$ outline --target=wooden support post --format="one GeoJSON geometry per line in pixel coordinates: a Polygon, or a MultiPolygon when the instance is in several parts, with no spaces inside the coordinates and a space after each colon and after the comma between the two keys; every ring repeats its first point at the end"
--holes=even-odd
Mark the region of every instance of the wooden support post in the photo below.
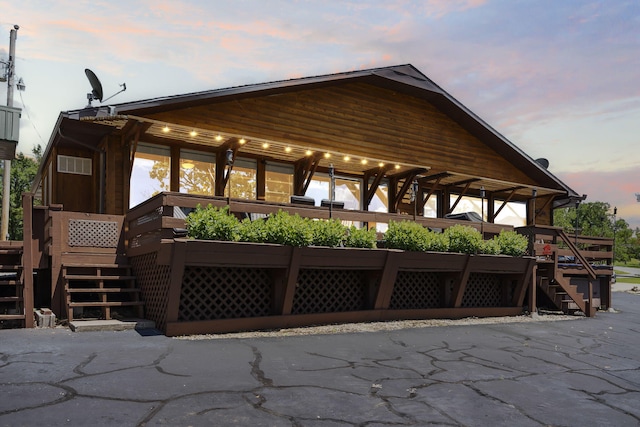
{"type": "Polygon", "coordinates": [[[452,297],[452,308],[460,308],[462,303],[463,296],[466,289],[467,284],[471,270],[471,263],[472,257],[468,254],[466,260],[464,268],[460,274],[457,282],[454,283],[452,297]]]}
{"type": "Polygon", "coordinates": [[[176,239],[173,246],[174,250],[172,255],[171,264],[171,274],[167,299],[167,316],[166,323],[178,321],[180,300],[182,283],[185,267],[187,244],[186,240],[178,240],[176,239]]]}
{"type": "Polygon", "coordinates": [[[284,296],[283,294],[282,313],[283,315],[287,315],[291,314],[292,310],[294,295],[300,267],[300,261],[302,252],[300,247],[293,247],[292,249],[290,262],[286,278],[284,296]]]}
{"type": "Polygon", "coordinates": [[[23,211],[23,252],[22,257],[23,273],[23,306],[25,318],[25,328],[34,328],[34,299],[33,276],[33,194],[29,193],[24,193],[22,197],[23,211]]]}
{"type": "Polygon", "coordinates": [[[380,281],[377,294],[375,298],[374,309],[388,309],[389,307],[394,285],[397,277],[399,264],[399,257],[402,253],[390,251],[387,254],[385,262],[380,279],[380,281]]]}

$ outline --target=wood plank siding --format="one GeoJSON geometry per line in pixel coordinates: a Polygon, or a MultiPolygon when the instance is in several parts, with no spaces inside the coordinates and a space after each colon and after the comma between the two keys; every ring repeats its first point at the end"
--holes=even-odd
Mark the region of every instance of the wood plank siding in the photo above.
{"type": "Polygon", "coordinates": [[[534,181],[515,167],[506,159],[487,146],[427,101],[364,83],[350,83],[336,86],[304,90],[272,96],[263,96],[182,109],[149,116],[156,120],[258,138],[265,138],[298,145],[305,145],[364,157],[373,155],[394,162],[417,163],[436,171],[454,170],[455,172],[535,185],[534,181]]]}

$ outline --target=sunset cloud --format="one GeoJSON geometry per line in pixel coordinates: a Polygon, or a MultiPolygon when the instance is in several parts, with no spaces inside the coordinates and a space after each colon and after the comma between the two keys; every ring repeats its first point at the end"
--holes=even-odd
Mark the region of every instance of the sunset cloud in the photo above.
{"type": "MultiPolygon", "coordinates": [[[[406,63],[414,65],[531,156],[549,158],[551,170],[580,193],[589,193],[589,200],[615,201],[621,212],[637,215],[636,204],[623,202],[630,196],[610,190],[626,181],[640,186],[640,85],[636,84],[640,62],[640,11],[636,3],[571,0],[560,2],[493,0],[395,0],[378,3],[364,0],[331,1],[283,0],[216,2],[189,0],[98,1],[92,2],[61,0],[54,2],[26,0],[19,3],[0,0],[3,19],[0,29],[6,38],[13,23],[19,24],[17,73],[28,86],[22,95],[32,120],[22,120],[20,150],[42,142],[34,129],[47,138],[59,111],[82,107],[88,87],[83,68],[91,68],[100,76],[106,93],[115,93],[126,80],[128,90],[116,98],[120,102],[268,81],[406,63]]],[[[7,49],[0,38],[0,56],[7,49]]]]}

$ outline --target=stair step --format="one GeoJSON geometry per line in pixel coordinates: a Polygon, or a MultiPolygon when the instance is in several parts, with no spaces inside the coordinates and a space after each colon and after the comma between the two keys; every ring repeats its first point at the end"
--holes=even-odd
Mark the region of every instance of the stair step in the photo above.
{"type": "Polygon", "coordinates": [[[26,316],[17,314],[8,315],[4,314],[0,314],[0,320],[24,320],[26,316]]]}
{"type": "Polygon", "coordinates": [[[96,268],[119,269],[127,269],[132,267],[128,264],[111,264],[89,263],[64,263],[61,268],[96,268]]]}
{"type": "Polygon", "coordinates": [[[85,275],[65,274],[64,278],[68,280],[95,280],[116,281],[135,280],[136,277],[131,275],[85,275]]]}
{"type": "Polygon", "coordinates": [[[137,293],[141,292],[139,288],[113,288],[107,287],[105,288],[68,288],[66,291],[69,293],[121,293],[119,292],[126,293],[137,293]]]}
{"type": "Polygon", "coordinates": [[[12,296],[8,297],[0,297],[0,302],[19,302],[23,301],[23,298],[21,297],[15,296],[12,296]]]}
{"type": "Polygon", "coordinates": [[[124,301],[122,302],[72,302],[68,303],[69,307],[103,307],[124,306],[143,306],[145,302],[139,301],[124,301]]]}

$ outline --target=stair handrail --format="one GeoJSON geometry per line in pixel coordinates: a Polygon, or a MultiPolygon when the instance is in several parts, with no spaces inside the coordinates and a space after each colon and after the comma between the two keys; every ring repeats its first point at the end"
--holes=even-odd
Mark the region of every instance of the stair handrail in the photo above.
{"type": "Polygon", "coordinates": [[[569,248],[574,255],[576,259],[580,262],[587,271],[590,278],[595,280],[597,278],[597,274],[588,261],[586,260],[577,247],[566,234],[564,230],[560,228],[555,229],[556,234],[560,237],[569,248]]]}

